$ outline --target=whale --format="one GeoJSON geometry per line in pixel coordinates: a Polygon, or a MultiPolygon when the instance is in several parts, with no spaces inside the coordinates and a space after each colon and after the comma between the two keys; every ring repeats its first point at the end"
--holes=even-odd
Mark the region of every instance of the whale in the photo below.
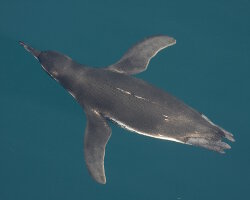
{"type": "Polygon", "coordinates": [[[21,41],[19,43],[38,60],[45,72],[59,83],[79,104],[85,112],[87,121],[84,137],[84,157],[89,173],[95,181],[101,184],[106,184],[106,178],[104,166],[105,149],[108,141],[111,135],[110,123],[114,123],[127,130],[138,134],[155,138],[165,140],[201,147],[221,153],[225,153],[225,150],[232,148],[225,140],[235,142],[233,135],[221,127],[213,123],[208,117],[192,108],[172,95],[132,75],[137,74],[146,70],[151,59],[161,50],[176,44],[176,40],[166,35],[156,35],[144,39],[133,46],[115,63],[111,65],[99,68],[95,68],[83,65],[73,60],[68,56],[56,51],[47,50],[41,51],[36,49],[21,41]]]}

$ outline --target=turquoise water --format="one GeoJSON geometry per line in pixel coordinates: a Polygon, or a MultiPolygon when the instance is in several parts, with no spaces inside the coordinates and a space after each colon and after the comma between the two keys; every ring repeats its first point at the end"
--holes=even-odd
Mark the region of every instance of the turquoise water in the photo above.
{"type": "Polygon", "coordinates": [[[186,200],[201,199],[205,200],[216,199],[249,199],[250,183],[250,113],[250,80],[249,76],[250,72],[250,0],[234,1],[219,0],[209,1],[196,0],[182,1],[155,0],[149,1],[95,1],[91,0],[65,1],[20,1],[0,0],[0,81],[1,91],[0,106],[0,199],[4,200],[87,199],[165,199],[181,199],[186,200]],[[159,53],[151,62],[148,70],[137,76],[173,94],[191,106],[204,113],[215,122],[234,134],[236,141],[224,156],[207,150],[141,136],[112,125],[112,136],[107,146],[105,162],[107,185],[96,184],[88,174],[83,157],[83,136],[86,123],[84,112],[71,96],[66,92],[42,70],[38,62],[18,45],[17,41],[22,40],[39,49],[53,49],[64,53],[81,63],[93,66],[106,66],[117,61],[131,45],[145,37],[157,34],[166,34],[177,39],[177,44],[159,53]]]}

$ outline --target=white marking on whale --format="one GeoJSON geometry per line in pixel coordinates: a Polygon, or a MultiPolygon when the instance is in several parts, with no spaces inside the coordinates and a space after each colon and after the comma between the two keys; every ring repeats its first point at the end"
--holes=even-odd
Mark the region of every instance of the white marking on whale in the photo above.
{"type": "Polygon", "coordinates": [[[73,98],[76,98],[76,96],[70,91],[68,91],[73,98]]]}
{"type": "Polygon", "coordinates": [[[120,88],[115,88],[122,92],[126,94],[132,95],[131,94],[131,93],[127,91],[120,88]]]}
{"type": "Polygon", "coordinates": [[[168,116],[163,114],[164,119],[165,121],[169,121],[168,116]]]}
{"type": "Polygon", "coordinates": [[[128,130],[132,132],[133,132],[143,135],[159,139],[173,141],[175,142],[184,144],[185,143],[181,141],[174,138],[168,137],[161,134],[155,135],[151,135],[135,129],[131,127],[116,119],[110,117],[106,117],[117,124],[123,128],[128,130]]]}
{"type": "Polygon", "coordinates": [[[148,100],[144,98],[137,95],[134,96],[139,99],[148,100]]]}

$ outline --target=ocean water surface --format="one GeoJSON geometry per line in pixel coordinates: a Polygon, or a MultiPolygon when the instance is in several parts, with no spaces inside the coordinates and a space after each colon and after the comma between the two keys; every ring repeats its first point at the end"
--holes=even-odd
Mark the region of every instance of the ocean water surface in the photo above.
{"type": "Polygon", "coordinates": [[[119,1],[109,0],[105,1],[87,0],[63,1],[47,0],[40,1],[28,0],[21,1],[13,0],[0,0],[0,107],[0,200],[53,200],[57,199],[64,200],[71,199],[78,200],[89,199],[93,200],[106,199],[132,200],[145,199],[220,200],[249,199],[250,183],[250,39],[250,0],[235,1],[217,0],[206,1],[192,0],[187,1],[165,0],[143,1],[135,0],[119,1]],[[83,155],[83,139],[86,122],[84,111],[70,95],[44,72],[37,61],[18,44],[19,39],[41,50],[49,49],[58,51],[68,55],[80,63],[96,67],[104,67],[116,62],[130,46],[149,35],[164,34],[174,37],[177,41],[175,45],[160,52],[151,61],[148,70],[136,76],[176,96],[192,107],[207,115],[214,122],[234,134],[236,142],[229,144],[233,147],[223,155],[196,147],[141,136],[112,125],[112,136],[107,146],[105,161],[107,185],[98,185],[88,174],[83,155]]]}

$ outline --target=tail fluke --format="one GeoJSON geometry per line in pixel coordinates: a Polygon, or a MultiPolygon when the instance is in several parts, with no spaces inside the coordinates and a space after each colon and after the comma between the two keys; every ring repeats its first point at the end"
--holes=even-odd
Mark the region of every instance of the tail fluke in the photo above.
{"type": "Polygon", "coordinates": [[[231,148],[231,146],[225,142],[224,142],[221,140],[226,139],[232,142],[235,142],[235,140],[232,134],[220,127],[214,124],[213,123],[214,129],[210,133],[197,135],[193,137],[189,137],[186,139],[186,143],[192,145],[203,147],[207,149],[216,151],[220,153],[225,153],[225,151],[223,151],[231,148]]]}
{"type": "Polygon", "coordinates": [[[206,138],[201,138],[195,137],[197,138],[190,138],[187,140],[187,144],[198,146],[211,150],[221,153],[225,153],[225,151],[223,150],[231,149],[231,146],[224,142],[220,140],[213,140],[206,138]]]}

